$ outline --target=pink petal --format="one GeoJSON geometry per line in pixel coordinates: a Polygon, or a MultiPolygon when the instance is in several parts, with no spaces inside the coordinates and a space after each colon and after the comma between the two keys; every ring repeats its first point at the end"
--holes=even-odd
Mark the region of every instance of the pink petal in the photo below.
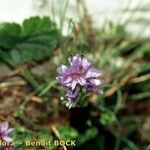
{"type": "Polygon", "coordinates": [[[1,123],[0,126],[1,132],[5,132],[8,128],[8,122],[3,122],[5,123],[1,123]]]}
{"type": "Polygon", "coordinates": [[[99,79],[91,79],[90,82],[96,86],[98,86],[102,84],[102,81],[99,79]]]}
{"type": "Polygon", "coordinates": [[[64,84],[65,87],[71,87],[72,83],[71,82],[69,83],[64,84]]]}
{"type": "Polygon", "coordinates": [[[78,79],[78,83],[83,86],[86,85],[86,80],[84,78],[80,77],[78,79]]]}
{"type": "Polygon", "coordinates": [[[9,134],[15,129],[11,128],[9,129],[5,132],[5,135],[9,134]]]}
{"type": "Polygon", "coordinates": [[[64,81],[65,84],[70,82],[72,79],[69,75],[64,81]]]}
{"type": "Polygon", "coordinates": [[[69,62],[71,66],[73,65],[77,65],[81,64],[82,59],[81,58],[78,54],[76,55],[71,58],[69,58],[69,62]]]}
{"type": "Polygon", "coordinates": [[[67,66],[63,65],[62,64],[60,68],[59,66],[57,70],[58,74],[62,75],[66,73],[68,69],[67,66]]]}
{"type": "Polygon", "coordinates": [[[84,69],[86,69],[92,64],[85,58],[83,58],[82,61],[82,65],[84,69]]]}
{"type": "Polygon", "coordinates": [[[12,142],[12,138],[8,137],[9,136],[6,136],[2,137],[3,140],[7,142],[12,142]]]}
{"type": "Polygon", "coordinates": [[[72,90],[74,90],[76,86],[77,83],[76,80],[73,80],[72,84],[71,85],[72,90]]]}
{"type": "Polygon", "coordinates": [[[93,77],[96,78],[100,76],[101,74],[102,73],[98,70],[92,68],[88,70],[86,76],[85,74],[85,78],[89,78],[93,77]]]}

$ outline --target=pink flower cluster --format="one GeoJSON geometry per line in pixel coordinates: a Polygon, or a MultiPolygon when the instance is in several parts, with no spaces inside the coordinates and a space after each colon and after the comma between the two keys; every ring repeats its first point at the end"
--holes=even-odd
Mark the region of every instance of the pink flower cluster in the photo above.
{"type": "Polygon", "coordinates": [[[91,62],[86,59],[86,58],[77,54],[74,56],[70,56],[72,57],[68,58],[70,67],[68,67],[64,65],[62,65],[57,69],[58,77],[56,78],[59,83],[68,89],[68,91],[66,95],[68,101],[67,106],[70,108],[75,106],[76,104],[79,93],[81,91],[84,89],[84,91],[97,93],[99,94],[103,94],[103,91],[98,88],[100,87],[97,87],[103,83],[104,82],[100,79],[101,73],[101,72],[93,66],[91,62]]]}
{"type": "MultiPolygon", "coordinates": [[[[14,128],[9,128],[9,126],[8,122],[4,122],[0,124],[0,141],[3,142],[3,141],[9,143],[13,141],[12,138],[11,139],[9,135],[12,133],[13,129],[14,128]]],[[[0,146],[0,150],[15,150],[13,146],[12,148],[11,144],[10,146],[8,145],[9,146],[5,145],[7,146],[0,146]]]]}

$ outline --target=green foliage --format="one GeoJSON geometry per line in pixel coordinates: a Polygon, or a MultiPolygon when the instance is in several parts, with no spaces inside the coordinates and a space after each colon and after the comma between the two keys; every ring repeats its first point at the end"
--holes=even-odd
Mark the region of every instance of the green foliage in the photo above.
{"type": "Polygon", "coordinates": [[[109,40],[113,40],[111,39],[119,40],[119,42],[122,38],[127,36],[127,33],[124,27],[124,24],[114,24],[111,22],[106,21],[102,27],[101,30],[98,31],[98,35],[99,33],[102,38],[103,39],[107,38],[109,40]]]}
{"type": "Polygon", "coordinates": [[[83,144],[89,140],[90,140],[94,138],[98,135],[98,131],[97,128],[93,127],[88,129],[87,129],[85,133],[84,134],[80,134],[77,140],[78,144],[78,145],[82,145],[83,144]]]}
{"type": "Polygon", "coordinates": [[[59,130],[60,133],[62,138],[65,140],[72,140],[77,138],[79,134],[74,128],[67,126],[69,127],[65,126],[67,127],[61,127],[59,130]]]}
{"type": "MultiPolygon", "coordinates": [[[[15,148],[18,149],[32,149],[30,150],[34,149],[33,150],[36,148],[33,146],[29,146],[27,143],[34,141],[37,141],[43,143],[47,141],[50,141],[51,143],[53,142],[53,138],[50,132],[46,130],[45,131],[43,127],[41,130],[42,131],[34,132],[32,131],[24,127],[25,126],[16,125],[15,127],[15,131],[13,135],[14,142],[15,144],[15,148]]],[[[54,145],[51,144],[50,146],[48,145],[43,146],[49,150],[50,149],[54,149],[54,145]]]]}
{"type": "Polygon", "coordinates": [[[0,29],[0,60],[6,62],[15,67],[24,63],[32,61],[36,61],[41,60],[44,56],[49,56],[52,51],[53,50],[57,47],[58,43],[58,34],[59,32],[54,23],[47,17],[42,18],[38,17],[32,17],[32,18],[25,20],[22,25],[11,23],[7,23],[2,25],[0,29]]]}
{"type": "Polygon", "coordinates": [[[3,49],[10,50],[8,49],[13,49],[17,43],[21,42],[22,38],[21,34],[21,30],[22,30],[20,25],[19,24],[11,23],[6,23],[2,25],[0,29],[0,48],[3,49]]]}
{"type": "Polygon", "coordinates": [[[102,113],[100,119],[100,123],[104,125],[104,126],[107,125],[114,123],[116,120],[115,116],[113,114],[106,112],[108,113],[102,113]]]}

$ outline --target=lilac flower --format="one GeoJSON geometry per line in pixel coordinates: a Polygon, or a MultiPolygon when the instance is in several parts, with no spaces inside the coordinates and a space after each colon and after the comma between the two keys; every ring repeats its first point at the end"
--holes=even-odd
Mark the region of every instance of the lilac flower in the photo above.
{"type": "Polygon", "coordinates": [[[0,140],[2,141],[9,142],[7,143],[12,142],[12,138],[9,137],[9,134],[14,130],[11,128],[9,128],[9,126],[8,122],[3,122],[5,123],[1,123],[0,126],[0,140]]]}
{"type": "Polygon", "coordinates": [[[70,66],[68,67],[64,65],[63,65],[57,69],[58,74],[57,81],[65,87],[69,89],[68,94],[67,92],[66,96],[68,100],[68,106],[71,107],[75,106],[79,93],[79,91],[83,89],[89,92],[92,92],[100,94],[104,93],[102,91],[97,87],[102,84],[102,80],[99,77],[101,76],[101,72],[94,67],[93,67],[92,63],[85,58],[86,57],[80,57],[78,54],[68,59],[69,61],[70,66]]]}
{"type": "Polygon", "coordinates": [[[65,96],[67,97],[68,101],[67,105],[66,103],[67,107],[72,108],[70,107],[75,107],[77,100],[79,91],[81,90],[77,87],[78,88],[76,88],[73,90],[69,90],[65,96]]]}

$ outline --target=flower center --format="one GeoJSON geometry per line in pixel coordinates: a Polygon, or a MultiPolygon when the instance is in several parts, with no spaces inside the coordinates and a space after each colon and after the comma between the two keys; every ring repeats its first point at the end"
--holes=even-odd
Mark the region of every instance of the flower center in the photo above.
{"type": "Polygon", "coordinates": [[[74,80],[75,79],[76,79],[80,76],[76,74],[72,76],[74,80]]]}

